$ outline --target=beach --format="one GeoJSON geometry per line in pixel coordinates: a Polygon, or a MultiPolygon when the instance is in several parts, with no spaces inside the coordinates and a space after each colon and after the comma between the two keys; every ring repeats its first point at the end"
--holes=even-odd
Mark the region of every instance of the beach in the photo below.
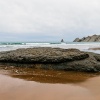
{"type": "Polygon", "coordinates": [[[91,73],[73,72],[69,72],[49,70],[38,70],[40,69],[34,70],[31,68],[25,69],[27,68],[18,68],[10,66],[8,69],[7,66],[5,71],[4,67],[2,67],[0,69],[0,99],[3,100],[41,100],[60,100],[64,99],[71,100],[80,100],[81,97],[81,100],[99,100],[100,98],[100,94],[99,96],[100,90],[99,86],[100,82],[100,78],[99,73],[91,73]],[[18,72],[20,73],[17,73],[18,72]]]}
{"type": "MultiPolygon", "coordinates": [[[[81,100],[99,100],[100,98],[100,87],[99,89],[100,81],[100,74],[99,72],[93,73],[95,72],[86,72],[72,71],[54,70],[51,68],[50,70],[46,69],[40,69],[40,65],[39,64],[35,65],[37,66],[35,70],[32,66],[28,66],[31,64],[17,64],[19,63],[13,64],[5,63],[1,63],[0,66],[0,100],[81,100]]],[[[83,51],[97,52],[96,50],[91,50],[88,48],[98,48],[100,45],[99,43],[95,44],[86,44],[82,43],[84,44],[50,44],[40,44],[36,46],[33,44],[24,45],[20,44],[15,45],[1,45],[1,47],[0,51],[8,51],[15,50],[21,48],[26,48],[43,47],[47,47],[68,49],[75,48],[80,50],[83,51]]],[[[99,49],[98,52],[98,53],[100,53],[99,49]]],[[[47,67],[49,66],[47,65],[46,65],[47,67]]]]}
{"type": "Polygon", "coordinates": [[[100,100],[100,0],[0,0],[0,100],[100,100]]]}

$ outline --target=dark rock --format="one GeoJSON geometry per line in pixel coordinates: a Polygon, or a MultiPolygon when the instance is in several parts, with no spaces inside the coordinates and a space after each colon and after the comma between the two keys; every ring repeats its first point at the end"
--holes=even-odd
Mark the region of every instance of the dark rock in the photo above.
{"type": "Polygon", "coordinates": [[[79,42],[80,40],[81,39],[77,38],[72,42],[79,42]]]}
{"type": "Polygon", "coordinates": [[[58,48],[60,49],[56,48],[29,48],[27,49],[20,49],[12,51],[4,52],[0,53],[0,62],[10,62],[25,63],[58,63],[71,61],[83,59],[88,58],[88,54],[87,54],[76,49],[62,49],[58,48]]]}
{"type": "MultiPolygon", "coordinates": [[[[98,54],[86,52],[83,52],[77,49],[68,49],[52,48],[30,48],[26,49],[21,49],[5,52],[0,52],[0,62],[3,63],[9,63],[30,64],[41,64],[41,67],[38,68],[49,69],[62,70],[66,70],[83,71],[96,72],[100,71],[100,55],[98,54]]],[[[36,66],[33,68],[37,68],[36,66]]]]}

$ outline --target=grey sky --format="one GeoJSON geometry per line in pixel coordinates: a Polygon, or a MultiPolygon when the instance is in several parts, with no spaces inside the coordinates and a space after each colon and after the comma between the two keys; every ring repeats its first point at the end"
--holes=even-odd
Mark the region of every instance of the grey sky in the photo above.
{"type": "Polygon", "coordinates": [[[78,37],[88,36],[86,35],[100,34],[100,0],[0,0],[0,41],[60,41],[61,38],[65,38],[63,39],[67,41],[71,41],[75,38],[78,37]]]}

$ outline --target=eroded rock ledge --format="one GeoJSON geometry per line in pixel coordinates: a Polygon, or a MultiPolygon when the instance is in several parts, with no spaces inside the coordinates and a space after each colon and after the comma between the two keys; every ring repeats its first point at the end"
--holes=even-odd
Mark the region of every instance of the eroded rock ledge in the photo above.
{"type": "MultiPolygon", "coordinates": [[[[38,68],[52,69],[61,70],[66,70],[83,71],[89,71],[96,72],[100,71],[100,55],[98,54],[86,52],[83,52],[76,49],[66,49],[54,48],[50,48],[44,47],[46,48],[41,47],[43,48],[35,48],[19,49],[11,51],[4,52],[0,52],[0,62],[5,63],[15,63],[19,64],[17,63],[24,64],[41,64],[41,67],[38,68]]],[[[37,66],[33,67],[36,68],[36,67],[37,66]]]]}

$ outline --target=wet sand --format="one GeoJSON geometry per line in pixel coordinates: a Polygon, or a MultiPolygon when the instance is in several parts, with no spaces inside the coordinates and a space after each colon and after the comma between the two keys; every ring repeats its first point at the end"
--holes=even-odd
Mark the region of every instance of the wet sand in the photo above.
{"type": "Polygon", "coordinates": [[[35,69],[35,70],[31,68],[27,68],[10,66],[1,66],[0,69],[0,100],[81,100],[100,100],[100,74],[98,73],[91,73],[75,72],[71,72],[67,71],[67,72],[62,71],[44,70],[35,69]]]}

